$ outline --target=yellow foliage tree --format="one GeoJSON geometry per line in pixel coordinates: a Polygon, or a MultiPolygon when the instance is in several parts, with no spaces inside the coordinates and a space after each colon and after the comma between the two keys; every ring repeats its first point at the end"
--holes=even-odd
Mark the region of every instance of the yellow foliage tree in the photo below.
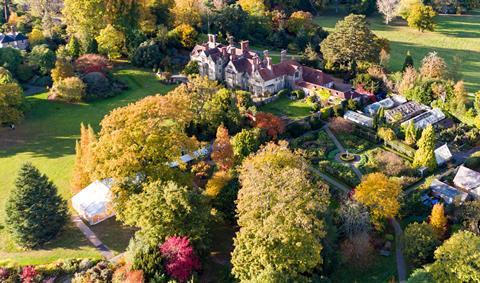
{"type": "Polygon", "coordinates": [[[217,171],[207,183],[205,191],[205,195],[206,195],[211,198],[215,198],[228,183],[231,179],[231,177],[229,173],[225,171],[217,171]]]}
{"type": "Polygon", "coordinates": [[[187,24],[191,26],[199,26],[201,22],[201,18],[200,11],[202,6],[200,0],[174,0],[174,6],[170,10],[172,15],[175,20],[175,26],[182,24],[187,24]]]}
{"type": "Polygon", "coordinates": [[[45,39],[42,30],[35,28],[28,34],[28,36],[29,44],[32,46],[38,45],[44,43],[45,39]]]}
{"type": "Polygon", "coordinates": [[[390,179],[385,175],[381,173],[373,173],[365,176],[360,184],[356,187],[354,197],[358,201],[368,207],[370,211],[374,225],[378,228],[381,228],[383,220],[387,218],[393,218],[398,214],[400,207],[399,196],[400,198],[401,189],[400,185],[397,181],[390,179]]]}
{"type": "Polygon", "coordinates": [[[241,6],[243,10],[252,15],[260,15],[264,14],[266,10],[266,6],[263,0],[239,0],[238,2],[240,6],[241,6]]]}
{"type": "Polygon", "coordinates": [[[430,217],[430,224],[440,238],[444,236],[446,231],[447,231],[447,219],[444,212],[444,208],[443,204],[438,203],[433,206],[432,211],[430,217]]]}
{"type": "Polygon", "coordinates": [[[92,149],[96,141],[96,137],[91,125],[85,126],[82,123],[80,126],[80,140],[76,142],[76,154],[75,161],[74,170],[71,182],[71,186],[72,192],[76,193],[87,186],[93,181],[92,174],[92,168],[94,164],[94,157],[92,149]]]}

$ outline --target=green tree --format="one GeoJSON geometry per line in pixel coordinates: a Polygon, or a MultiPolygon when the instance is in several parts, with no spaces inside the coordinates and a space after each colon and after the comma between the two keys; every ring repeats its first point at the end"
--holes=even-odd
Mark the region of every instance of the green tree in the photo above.
{"type": "Polygon", "coordinates": [[[44,45],[38,45],[34,47],[29,55],[28,60],[29,58],[29,63],[33,65],[38,70],[41,75],[47,75],[55,65],[56,59],[55,51],[54,53],[47,45],[43,44],[44,45]]]}
{"type": "Polygon", "coordinates": [[[134,52],[131,58],[132,64],[136,66],[150,68],[159,68],[160,63],[164,56],[160,48],[160,44],[154,40],[148,40],[150,41],[143,42],[134,52]]]}
{"type": "Polygon", "coordinates": [[[51,70],[51,76],[54,84],[57,83],[63,79],[74,76],[74,68],[72,63],[66,59],[64,58],[57,58],[56,63],[55,61],[55,66],[56,67],[51,70]]]}
{"type": "Polygon", "coordinates": [[[322,214],[326,211],[329,201],[328,189],[325,185],[315,184],[308,178],[308,164],[303,158],[289,150],[286,143],[282,142],[278,145],[271,143],[267,145],[255,155],[250,156],[244,161],[240,170],[240,181],[242,186],[238,194],[237,204],[238,222],[240,229],[234,240],[234,250],[232,254],[233,275],[241,281],[256,280],[263,282],[276,282],[281,275],[281,282],[303,280],[305,276],[323,263],[321,253],[323,248],[321,240],[325,235],[322,214]]]}
{"type": "Polygon", "coordinates": [[[20,121],[23,117],[23,108],[24,102],[23,91],[21,87],[16,83],[10,83],[6,84],[0,84],[0,125],[6,123],[16,123],[20,121]]]}
{"type": "Polygon", "coordinates": [[[414,121],[410,121],[405,128],[405,143],[409,145],[412,145],[416,143],[417,139],[417,130],[413,122],[414,121]]]}
{"type": "Polygon", "coordinates": [[[74,58],[78,58],[80,56],[81,50],[81,46],[78,40],[75,36],[71,36],[66,46],[66,50],[67,49],[69,54],[74,58]]]}
{"type": "Polygon", "coordinates": [[[0,67],[0,85],[12,83],[15,83],[15,80],[12,75],[11,72],[6,69],[7,68],[0,67]]]}
{"type": "Polygon", "coordinates": [[[191,26],[187,24],[182,24],[173,29],[170,33],[169,31],[169,36],[176,39],[180,43],[182,47],[187,48],[192,48],[195,44],[196,39],[198,35],[198,32],[191,26]]]}
{"type": "Polygon", "coordinates": [[[125,44],[125,37],[124,33],[109,24],[105,28],[101,30],[99,36],[96,37],[96,41],[98,42],[98,48],[100,53],[107,55],[109,59],[116,59],[121,57],[122,55],[125,44]]]}
{"type": "Polygon", "coordinates": [[[238,161],[242,161],[246,157],[252,153],[256,152],[259,148],[261,144],[261,129],[257,128],[248,130],[244,129],[235,135],[232,139],[232,144],[235,156],[238,161]]]}
{"type": "Polygon", "coordinates": [[[427,223],[418,223],[414,222],[416,223],[409,224],[405,230],[404,243],[405,241],[405,254],[414,265],[420,266],[433,260],[433,254],[435,250],[440,244],[440,242],[435,232],[431,226],[427,223]]]}
{"type": "Polygon", "coordinates": [[[32,164],[26,163],[21,168],[15,184],[15,188],[9,197],[6,204],[6,224],[9,231],[17,243],[21,246],[28,248],[32,248],[42,244],[54,238],[60,231],[67,222],[68,211],[66,202],[58,195],[56,186],[49,180],[46,175],[42,175],[32,164]]]}
{"type": "Polygon", "coordinates": [[[434,283],[436,282],[433,278],[432,274],[429,272],[424,268],[420,268],[414,270],[408,279],[407,283],[434,283]]]}
{"type": "Polygon", "coordinates": [[[411,51],[407,51],[406,58],[405,56],[404,62],[402,68],[402,72],[406,70],[409,67],[414,67],[414,63],[413,58],[410,52],[411,51]]]}
{"type": "Polygon", "coordinates": [[[86,86],[84,82],[80,78],[76,77],[69,77],[59,81],[55,84],[53,86],[50,91],[51,98],[57,99],[69,102],[79,102],[84,100],[86,92],[86,86]]]}
{"type": "Polygon", "coordinates": [[[82,46],[91,37],[96,37],[99,33],[106,25],[104,20],[105,6],[105,0],[64,0],[62,14],[67,27],[67,31],[70,36],[75,36],[82,42],[82,46]]]}
{"type": "Polygon", "coordinates": [[[0,65],[8,70],[13,74],[15,74],[19,65],[21,64],[23,59],[20,50],[14,48],[8,47],[3,47],[5,48],[0,48],[0,65]]]}
{"type": "Polygon", "coordinates": [[[427,6],[422,4],[418,4],[412,6],[409,14],[407,18],[407,22],[410,27],[415,28],[422,32],[427,31],[433,31],[435,27],[435,23],[434,19],[436,15],[436,13],[431,6],[427,6]]]}
{"type": "Polygon", "coordinates": [[[381,48],[378,43],[377,38],[371,31],[368,26],[365,16],[351,14],[336,24],[335,28],[321,44],[321,51],[325,60],[332,66],[337,65],[345,68],[350,69],[353,62],[359,62],[363,61],[370,62],[378,62],[381,48]]]}
{"type": "Polygon", "coordinates": [[[421,137],[417,143],[418,149],[415,154],[413,164],[414,167],[427,167],[433,171],[437,166],[434,152],[435,148],[435,133],[433,127],[429,124],[422,132],[421,137]]]}
{"type": "Polygon", "coordinates": [[[460,231],[454,234],[439,247],[435,252],[435,262],[430,266],[429,270],[436,282],[480,282],[480,237],[468,231],[460,231]]]}
{"type": "Polygon", "coordinates": [[[142,229],[138,233],[147,241],[152,244],[156,244],[163,241],[169,236],[173,235],[182,236],[189,236],[197,249],[205,249],[208,244],[208,225],[210,217],[210,209],[207,203],[207,200],[199,191],[195,189],[180,185],[172,181],[154,181],[144,185],[141,193],[133,195],[127,202],[125,213],[125,223],[142,229]]]}

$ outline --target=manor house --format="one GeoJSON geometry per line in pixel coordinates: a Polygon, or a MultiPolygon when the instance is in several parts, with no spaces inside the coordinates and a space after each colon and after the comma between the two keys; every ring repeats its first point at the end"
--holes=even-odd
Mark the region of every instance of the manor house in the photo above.
{"type": "Polygon", "coordinates": [[[207,76],[212,80],[222,81],[230,88],[236,88],[251,91],[256,97],[268,96],[286,88],[293,89],[301,89],[305,91],[307,95],[312,93],[321,89],[326,89],[334,96],[344,99],[356,98],[361,95],[354,90],[351,85],[343,82],[344,81],[327,74],[320,70],[315,69],[302,65],[292,58],[287,58],[287,53],[285,50],[281,51],[280,59],[280,63],[274,65],[267,49],[263,54],[263,59],[257,53],[250,50],[248,41],[242,41],[238,49],[230,36],[228,46],[216,42],[216,35],[208,35],[208,42],[195,46],[190,55],[191,60],[199,63],[199,71],[202,76],[207,76]]]}

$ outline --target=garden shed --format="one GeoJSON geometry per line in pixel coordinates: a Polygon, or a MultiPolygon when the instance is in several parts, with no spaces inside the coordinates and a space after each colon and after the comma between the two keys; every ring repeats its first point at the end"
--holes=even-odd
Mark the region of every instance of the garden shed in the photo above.
{"type": "Polygon", "coordinates": [[[112,179],[105,179],[101,181],[95,181],[72,197],[72,205],[79,215],[91,225],[97,224],[115,215],[112,206],[112,195],[111,193],[112,179]]]}

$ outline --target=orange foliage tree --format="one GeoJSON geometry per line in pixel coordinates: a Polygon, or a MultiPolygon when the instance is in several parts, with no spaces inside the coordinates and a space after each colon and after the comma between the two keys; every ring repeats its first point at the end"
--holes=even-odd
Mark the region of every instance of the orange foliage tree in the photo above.
{"type": "Polygon", "coordinates": [[[85,126],[82,123],[80,127],[80,140],[76,142],[76,154],[75,161],[74,170],[71,182],[71,187],[73,192],[75,193],[79,191],[88,185],[92,182],[92,168],[94,165],[94,160],[93,153],[92,149],[96,141],[96,137],[91,125],[85,126]]]}
{"type": "Polygon", "coordinates": [[[216,139],[213,145],[213,150],[211,156],[212,160],[216,163],[220,170],[226,171],[230,169],[233,165],[234,161],[234,155],[233,148],[230,142],[230,138],[227,129],[222,125],[220,125],[217,130],[216,139]]]}
{"type": "Polygon", "coordinates": [[[284,121],[280,118],[270,113],[259,112],[255,115],[255,119],[254,126],[256,127],[265,130],[268,136],[274,140],[277,139],[278,135],[284,133],[285,131],[285,125],[284,121]]]}

